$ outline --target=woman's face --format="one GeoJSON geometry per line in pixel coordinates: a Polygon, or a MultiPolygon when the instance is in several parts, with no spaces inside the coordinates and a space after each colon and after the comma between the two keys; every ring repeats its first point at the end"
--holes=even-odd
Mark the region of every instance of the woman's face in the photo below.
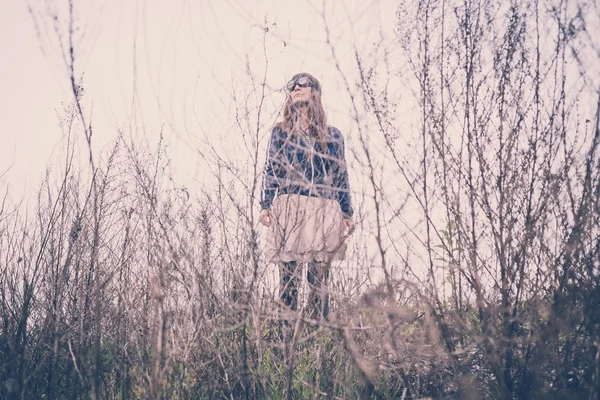
{"type": "Polygon", "coordinates": [[[292,103],[295,104],[302,102],[308,102],[310,99],[312,87],[304,87],[296,86],[294,90],[292,91],[290,95],[292,99],[292,103]]]}
{"type": "Polygon", "coordinates": [[[292,80],[287,83],[286,88],[288,90],[293,104],[304,102],[308,102],[310,100],[313,83],[309,77],[305,76],[300,77],[292,80]]]}

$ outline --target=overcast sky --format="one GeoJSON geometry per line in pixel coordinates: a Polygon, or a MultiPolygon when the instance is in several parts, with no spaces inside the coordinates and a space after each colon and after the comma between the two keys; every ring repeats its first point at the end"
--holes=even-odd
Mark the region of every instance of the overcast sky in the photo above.
{"type": "MultiPolygon", "coordinates": [[[[326,41],[324,17],[342,69],[353,64],[352,45],[364,48],[372,44],[381,28],[393,30],[395,3],[330,0],[283,1],[269,0],[245,1],[168,1],[158,0],[136,1],[109,0],[105,1],[75,1],[75,76],[83,76],[85,113],[94,125],[93,148],[98,151],[115,138],[119,130],[127,132],[133,124],[152,142],[162,127],[174,163],[173,170],[184,181],[201,173],[194,151],[206,136],[215,134],[215,141],[227,142],[232,131],[232,95],[247,95],[248,83],[247,65],[259,78],[267,71],[268,92],[264,125],[269,125],[284,99],[280,88],[290,76],[299,71],[311,72],[320,79],[325,89],[324,100],[330,122],[343,128],[350,125],[348,97],[326,41]]],[[[67,1],[32,0],[28,2],[2,2],[0,14],[0,37],[3,61],[0,65],[0,118],[2,122],[0,156],[0,173],[12,166],[1,182],[8,185],[14,198],[36,189],[47,164],[58,158],[65,139],[58,125],[57,115],[72,98],[68,73],[63,55],[67,45],[68,14],[67,1]],[[59,15],[54,25],[51,15],[59,15]]],[[[80,146],[85,144],[80,134],[80,146]]]]}

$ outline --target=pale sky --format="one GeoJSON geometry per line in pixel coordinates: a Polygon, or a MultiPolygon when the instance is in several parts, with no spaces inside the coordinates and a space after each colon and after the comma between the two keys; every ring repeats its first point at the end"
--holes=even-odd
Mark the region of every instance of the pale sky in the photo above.
{"type": "Polygon", "coordinates": [[[51,149],[60,138],[54,109],[60,107],[60,101],[67,98],[68,93],[64,83],[50,71],[39,48],[32,23],[23,4],[17,6],[3,2],[0,8],[0,47],[2,51],[2,60],[0,64],[0,119],[2,126],[0,133],[0,171],[4,172],[14,161],[14,165],[8,175],[11,188],[20,186],[20,181],[33,178],[34,184],[38,181],[37,175],[48,159],[51,149]]]}
{"type": "MultiPolygon", "coordinates": [[[[213,133],[226,142],[234,127],[231,120],[232,92],[242,96],[249,86],[245,63],[259,79],[265,71],[265,50],[268,58],[267,81],[272,89],[279,89],[292,74],[301,71],[311,72],[320,79],[325,89],[324,100],[330,122],[344,128],[350,126],[348,96],[337,73],[325,35],[322,13],[323,9],[330,29],[330,40],[335,43],[337,55],[344,67],[354,63],[351,45],[369,46],[383,23],[393,28],[395,5],[383,7],[377,2],[329,0],[283,1],[272,0],[252,1],[165,1],[161,0],[135,1],[109,0],[105,1],[75,1],[75,74],[83,75],[85,112],[94,125],[93,150],[99,151],[115,137],[118,128],[126,132],[130,126],[144,124],[146,140],[156,140],[161,125],[175,163],[173,169],[181,178],[198,176],[198,166],[194,156],[194,139],[213,133]],[[264,36],[265,19],[269,32],[264,36]]],[[[57,123],[57,112],[71,101],[70,83],[60,47],[57,31],[66,39],[68,23],[67,1],[33,1],[4,3],[0,7],[0,47],[3,53],[0,68],[0,119],[2,123],[0,154],[0,174],[13,164],[1,183],[10,185],[10,192],[14,198],[37,188],[45,168],[61,146],[63,137],[57,123]],[[49,14],[59,15],[56,31],[50,23],[49,14]],[[27,11],[28,2],[33,11],[33,16],[27,11]]],[[[267,128],[281,105],[283,94],[275,91],[267,100],[263,123],[267,128]]]]}

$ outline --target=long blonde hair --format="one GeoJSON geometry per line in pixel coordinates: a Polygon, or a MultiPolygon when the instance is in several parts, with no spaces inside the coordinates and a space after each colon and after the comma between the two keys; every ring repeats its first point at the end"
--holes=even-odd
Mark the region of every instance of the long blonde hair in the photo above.
{"type": "Polygon", "coordinates": [[[283,110],[283,120],[277,125],[283,130],[287,132],[291,135],[297,135],[300,131],[299,122],[301,115],[301,107],[306,107],[306,110],[309,123],[309,134],[322,146],[326,146],[328,139],[327,121],[321,98],[321,86],[318,80],[312,75],[303,72],[293,76],[292,81],[304,76],[308,77],[312,83],[310,100],[306,103],[299,105],[293,103],[291,95],[288,95],[283,110]]]}

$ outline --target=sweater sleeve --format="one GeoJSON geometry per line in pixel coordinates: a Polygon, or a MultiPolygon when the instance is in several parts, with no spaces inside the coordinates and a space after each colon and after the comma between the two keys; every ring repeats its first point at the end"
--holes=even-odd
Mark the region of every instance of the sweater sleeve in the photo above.
{"type": "Polygon", "coordinates": [[[270,209],[272,202],[279,187],[280,181],[283,178],[284,170],[279,159],[280,152],[285,139],[282,130],[278,127],[274,127],[271,131],[266,157],[265,165],[264,169],[260,195],[260,202],[261,210],[270,209]]]}
{"type": "Polygon", "coordinates": [[[336,152],[335,161],[336,167],[334,170],[334,177],[333,179],[335,187],[337,191],[337,200],[343,213],[345,218],[352,218],[353,214],[353,209],[351,201],[351,196],[347,168],[346,169],[345,147],[343,135],[341,133],[337,128],[333,128],[333,134],[336,144],[336,152]]]}

